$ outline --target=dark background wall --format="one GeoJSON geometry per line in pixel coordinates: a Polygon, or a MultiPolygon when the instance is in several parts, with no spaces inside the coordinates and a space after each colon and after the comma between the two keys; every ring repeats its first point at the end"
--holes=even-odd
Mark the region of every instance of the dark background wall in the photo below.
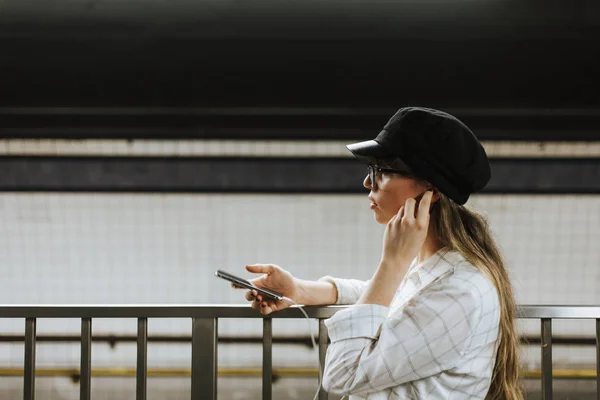
{"type": "MultiPolygon", "coordinates": [[[[448,110],[464,120],[482,140],[541,141],[600,141],[600,3],[596,1],[342,1],[205,1],[171,0],[122,1],[6,0],[0,4],[0,138],[252,139],[357,140],[372,138],[398,106],[421,105],[448,110]]],[[[83,187],[125,190],[119,182],[100,187],[90,180],[99,162],[106,171],[117,169],[114,175],[127,182],[142,171],[145,179],[159,178],[165,191],[175,176],[187,176],[179,186],[197,185],[196,173],[218,169],[218,159],[178,160],[157,167],[164,162],[149,158],[127,160],[79,158],[71,159],[28,157],[0,159],[7,171],[1,189],[44,189],[44,184],[22,184],[26,182],[80,182],[67,179],[70,171],[80,172],[83,187]]],[[[498,176],[506,177],[494,191],[597,193],[598,159],[494,162],[498,176]],[[549,186],[541,182],[549,171],[559,171],[561,181],[549,186]],[[515,186],[509,182],[524,172],[528,177],[515,186]]],[[[216,188],[202,184],[197,190],[239,190],[218,183],[216,188]]],[[[356,167],[340,167],[339,172],[354,168],[349,182],[364,173],[356,167]]],[[[232,169],[221,179],[227,183],[240,174],[232,169]]],[[[307,160],[282,160],[283,165],[306,165],[307,160]]],[[[256,160],[246,160],[241,170],[250,173],[256,160]]],[[[283,166],[260,164],[268,171],[280,171],[283,166]]],[[[330,183],[324,179],[319,185],[330,189],[330,183]]],[[[300,176],[305,167],[298,167],[294,172],[300,176]]],[[[314,190],[309,186],[289,190],[314,190]]],[[[57,187],[71,190],[67,183],[57,187]]]]}
{"type": "Polygon", "coordinates": [[[596,1],[367,1],[208,1],[170,0],[124,1],[8,0],[0,4],[0,85],[2,106],[96,106],[299,107],[394,108],[401,104],[428,104],[435,107],[468,108],[591,108],[599,107],[600,33],[600,4],[596,1]]]}

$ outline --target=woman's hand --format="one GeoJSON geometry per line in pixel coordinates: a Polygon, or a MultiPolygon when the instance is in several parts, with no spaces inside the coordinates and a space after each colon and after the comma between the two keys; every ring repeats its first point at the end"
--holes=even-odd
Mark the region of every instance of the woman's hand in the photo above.
{"type": "MultiPolygon", "coordinates": [[[[259,288],[269,289],[297,302],[298,283],[291,273],[276,265],[266,264],[255,264],[246,266],[247,271],[254,273],[261,273],[265,275],[256,278],[249,281],[259,288]]],[[[260,311],[263,315],[267,315],[272,312],[281,310],[294,304],[286,300],[279,301],[264,297],[254,290],[246,292],[246,299],[252,302],[252,308],[260,311]]]]}
{"type": "Polygon", "coordinates": [[[382,256],[382,260],[397,265],[409,265],[418,254],[425,240],[429,224],[430,215],[429,211],[433,192],[429,189],[422,197],[418,205],[418,209],[415,213],[416,204],[416,200],[412,198],[407,199],[404,206],[401,207],[398,212],[388,223],[385,230],[382,256]]]}

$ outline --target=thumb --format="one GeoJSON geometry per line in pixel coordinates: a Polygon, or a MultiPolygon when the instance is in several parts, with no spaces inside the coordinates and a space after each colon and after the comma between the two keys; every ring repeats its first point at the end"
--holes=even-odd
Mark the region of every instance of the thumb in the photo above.
{"type": "Polygon", "coordinates": [[[252,273],[263,273],[270,274],[275,271],[272,265],[264,264],[254,264],[252,265],[248,265],[246,266],[246,270],[252,273]]]}

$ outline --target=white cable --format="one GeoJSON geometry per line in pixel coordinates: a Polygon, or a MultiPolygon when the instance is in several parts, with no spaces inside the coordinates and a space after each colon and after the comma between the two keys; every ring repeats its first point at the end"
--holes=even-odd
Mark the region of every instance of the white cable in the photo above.
{"type": "MultiPolygon", "coordinates": [[[[317,356],[319,371],[321,371],[321,366],[320,359],[317,346],[316,341],[314,337],[310,322],[311,322],[310,318],[305,311],[303,306],[298,304],[287,296],[282,299],[288,301],[297,306],[299,310],[303,313],[307,320],[308,321],[309,331],[314,351],[317,350],[317,356]]],[[[318,384],[319,384],[313,400],[317,400],[318,395],[321,388],[322,382],[319,376],[318,384]]]]}

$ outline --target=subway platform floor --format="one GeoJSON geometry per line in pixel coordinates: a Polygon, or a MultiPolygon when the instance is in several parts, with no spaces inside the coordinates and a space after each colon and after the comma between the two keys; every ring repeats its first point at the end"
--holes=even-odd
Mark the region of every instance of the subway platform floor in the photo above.
{"type": "MultiPolygon", "coordinates": [[[[262,400],[262,388],[260,379],[252,378],[233,378],[221,377],[218,383],[218,400],[262,400]]],[[[136,399],[135,379],[129,378],[92,378],[92,400],[132,400],[136,399]]],[[[190,400],[190,380],[183,378],[153,378],[148,380],[148,389],[147,400],[190,400]]],[[[272,390],[272,399],[277,400],[312,400],[317,388],[316,380],[307,378],[284,378],[274,383],[272,390]]],[[[39,377],[36,381],[36,400],[79,400],[79,385],[68,379],[39,377]]],[[[592,380],[555,380],[553,400],[591,400],[596,399],[596,382],[592,380]]],[[[22,378],[0,377],[0,400],[23,400],[22,378]]],[[[539,380],[526,380],[527,400],[542,400],[539,380]]],[[[329,400],[339,400],[340,396],[330,395],[329,400]]]]}

